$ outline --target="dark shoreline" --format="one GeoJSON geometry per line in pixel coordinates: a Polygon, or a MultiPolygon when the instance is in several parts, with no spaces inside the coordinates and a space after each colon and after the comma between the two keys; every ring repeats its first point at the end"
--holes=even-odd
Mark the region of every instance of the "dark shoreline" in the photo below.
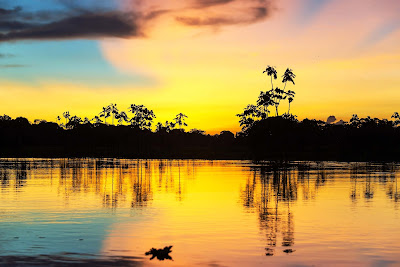
{"type": "Polygon", "coordinates": [[[252,127],[243,132],[235,134],[229,131],[223,131],[219,134],[211,135],[199,130],[192,130],[188,132],[182,129],[154,132],[125,125],[114,126],[108,125],[79,124],[67,130],[52,122],[42,122],[38,124],[31,124],[26,119],[20,118],[0,121],[0,157],[7,158],[89,158],[170,159],[247,160],[294,161],[389,162],[400,162],[400,127],[387,120],[368,120],[357,124],[331,125],[320,121],[310,120],[297,121],[280,117],[272,117],[255,123],[252,127]]]}

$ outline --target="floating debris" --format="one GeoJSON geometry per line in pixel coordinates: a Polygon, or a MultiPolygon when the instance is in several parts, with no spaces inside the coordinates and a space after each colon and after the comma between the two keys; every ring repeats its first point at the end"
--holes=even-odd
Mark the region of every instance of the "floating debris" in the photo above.
{"type": "Polygon", "coordinates": [[[153,248],[149,250],[151,251],[146,252],[145,255],[151,255],[153,256],[149,259],[151,260],[157,257],[158,260],[166,260],[164,259],[172,260],[172,257],[168,254],[172,252],[171,250],[172,246],[167,246],[163,248],[165,249],[157,249],[153,248]]]}

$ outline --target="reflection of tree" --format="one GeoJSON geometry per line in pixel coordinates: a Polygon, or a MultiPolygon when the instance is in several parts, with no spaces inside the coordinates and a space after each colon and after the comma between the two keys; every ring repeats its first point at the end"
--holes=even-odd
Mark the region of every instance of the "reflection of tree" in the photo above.
{"type": "Polygon", "coordinates": [[[365,200],[370,201],[374,198],[374,195],[377,188],[375,187],[379,186],[383,188],[385,192],[387,197],[395,202],[398,202],[400,198],[400,194],[398,193],[397,180],[397,165],[388,163],[381,164],[365,163],[363,164],[357,163],[351,165],[350,170],[350,179],[352,184],[351,189],[350,198],[354,201],[361,195],[357,192],[361,191],[363,196],[365,200]]]}
{"type": "Polygon", "coordinates": [[[366,180],[364,194],[364,198],[368,200],[373,198],[374,194],[373,186],[371,184],[371,173],[369,172],[367,172],[366,176],[366,180]]]}
{"type": "Polygon", "coordinates": [[[15,188],[17,189],[24,186],[26,184],[27,178],[28,163],[23,161],[22,162],[18,162],[15,167],[16,173],[16,179],[15,188]]]}
{"type": "Polygon", "coordinates": [[[351,188],[351,192],[350,197],[353,202],[356,202],[359,196],[357,192],[357,181],[359,177],[359,171],[357,167],[356,167],[357,165],[356,164],[355,168],[351,168],[350,171],[351,188]]]}
{"type": "Polygon", "coordinates": [[[291,210],[292,203],[297,201],[300,187],[303,192],[303,198],[306,200],[315,196],[315,189],[320,186],[324,185],[327,178],[324,170],[313,174],[314,176],[310,179],[310,171],[293,165],[283,166],[276,166],[272,164],[267,166],[256,167],[252,169],[252,176],[246,179],[246,184],[242,187],[240,196],[242,205],[249,211],[257,213],[261,229],[265,232],[267,242],[266,255],[271,257],[274,253],[274,249],[280,244],[281,248],[294,246],[294,215],[291,210]]]}
{"type": "Polygon", "coordinates": [[[0,179],[1,187],[4,188],[8,187],[10,183],[8,169],[2,168],[0,168],[0,179]]]}

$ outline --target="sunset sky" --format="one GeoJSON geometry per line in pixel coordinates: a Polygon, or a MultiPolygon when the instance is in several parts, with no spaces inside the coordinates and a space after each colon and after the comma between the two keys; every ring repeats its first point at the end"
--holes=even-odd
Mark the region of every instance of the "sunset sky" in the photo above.
{"type": "MultiPolygon", "coordinates": [[[[387,118],[400,109],[400,0],[162,0],[0,0],[0,114],[6,114],[12,117],[23,116],[31,120],[38,118],[54,121],[57,116],[68,110],[71,114],[91,118],[99,113],[102,107],[111,103],[117,103],[120,110],[126,110],[130,104],[143,104],[156,112],[156,122],[170,120],[179,112],[187,114],[188,129],[197,128],[213,134],[222,130],[239,131],[237,114],[248,104],[255,103],[260,90],[270,90],[270,80],[262,71],[269,65],[276,66],[279,76],[275,84],[281,85],[281,75],[288,66],[296,73],[296,85],[287,85],[297,93],[290,110],[300,119],[313,118],[325,120],[330,114],[347,121],[355,112],[360,116],[387,118]]],[[[280,106],[280,113],[287,111],[287,102],[280,106]]]]}

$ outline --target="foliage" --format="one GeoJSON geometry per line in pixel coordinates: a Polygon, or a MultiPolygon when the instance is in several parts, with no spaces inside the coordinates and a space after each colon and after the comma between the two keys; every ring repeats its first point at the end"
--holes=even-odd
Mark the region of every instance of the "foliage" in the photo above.
{"type": "Polygon", "coordinates": [[[131,104],[130,108],[129,106],[129,110],[133,115],[133,117],[128,121],[132,124],[131,125],[140,129],[151,129],[151,126],[154,118],[156,117],[153,111],[148,109],[143,105],[139,105],[131,104]]]}
{"type": "Polygon", "coordinates": [[[278,87],[274,88],[273,81],[277,79],[277,72],[275,68],[268,65],[266,69],[262,72],[271,77],[271,89],[266,91],[261,91],[257,100],[257,105],[253,105],[251,104],[247,105],[243,112],[244,113],[236,114],[239,118],[239,122],[243,132],[247,131],[258,121],[267,119],[269,116],[269,107],[275,107],[275,115],[279,116],[278,108],[282,100],[288,100],[289,106],[287,114],[283,116],[289,117],[290,111],[290,105],[293,101],[295,96],[295,92],[291,90],[285,91],[287,82],[291,82],[294,86],[294,80],[296,76],[291,69],[287,68],[283,76],[282,83],[284,83],[284,88],[283,90],[278,87]]]}

